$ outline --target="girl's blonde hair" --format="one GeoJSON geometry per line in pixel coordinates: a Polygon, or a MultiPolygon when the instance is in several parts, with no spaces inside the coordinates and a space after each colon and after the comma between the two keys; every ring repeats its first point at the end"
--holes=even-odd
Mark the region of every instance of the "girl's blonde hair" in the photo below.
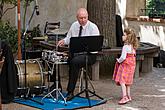
{"type": "Polygon", "coordinates": [[[125,28],[127,29],[124,29],[125,34],[126,32],[127,38],[126,39],[127,43],[132,45],[133,47],[133,48],[137,49],[139,45],[139,42],[137,38],[134,30],[130,28],[125,28]]]}

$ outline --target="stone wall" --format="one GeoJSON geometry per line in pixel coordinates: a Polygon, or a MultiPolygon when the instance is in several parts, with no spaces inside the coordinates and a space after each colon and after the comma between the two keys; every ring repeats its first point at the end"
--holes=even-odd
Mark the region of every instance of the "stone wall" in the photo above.
{"type": "Polygon", "coordinates": [[[126,12],[126,16],[136,16],[136,17],[141,15],[142,14],[142,10],[140,9],[144,9],[146,4],[145,1],[147,0],[125,0],[127,1],[126,6],[127,4],[126,12]]]}
{"type": "MultiPolygon", "coordinates": [[[[40,14],[38,16],[35,14],[32,19],[30,26],[30,30],[31,29],[38,24],[40,24],[41,29],[42,33],[44,30],[45,22],[48,21],[52,22],[56,22],[60,21],[61,23],[61,28],[65,29],[69,29],[70,25],[76,20],[76,12],[78,8],[82,7],[86,7],[87,1],[87,0],[53,0],[38,0],[39,8],[39,10],[40,14]]],[[[16,19],[17,12],[16,14],[17,9],[16,8],[12,10],[11,10],[5,15],[3,19],[8,20],[10,21],[12,25],[17,25],[17,17],[16,19]]],[[[28,7],[27,14],[26,18],[27,18],[26,22],[28,22],[28,20],[32,13],[35,5],[35,2],[32,2],[30,6],[28,7]]],[[[21,24],[22,26],[23,18],[23,7],[21,7],[21,24]]]]}

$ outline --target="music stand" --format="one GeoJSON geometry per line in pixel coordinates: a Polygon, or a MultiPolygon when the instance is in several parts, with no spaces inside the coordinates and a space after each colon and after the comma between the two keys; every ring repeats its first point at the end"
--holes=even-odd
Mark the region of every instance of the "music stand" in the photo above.
{"type": "Polygon", "coordinates": [[[85,78],[85,89],[79,93],[74,96],[73,98],[80,95],[80,94],[85,93],[86,97],[88,100],[89,106],[91,106],[89,95],[90,92],[93,95],[91,96],[95,96],[103,100],[103,98],[88,89],[88,82],[87,77],[88,71],[87,67],[88,69],[88,56],[91,52],[100,51],[101,51],[103,43],[103,36],[101,35],[97,36],[87,36],[75,37],[71,37],[70,40],[70,52],[71,54],[76,53],[80,53],[80,52],[84,54],[85,56],[86,54],[86,71],[84,76],[85,78]]]}

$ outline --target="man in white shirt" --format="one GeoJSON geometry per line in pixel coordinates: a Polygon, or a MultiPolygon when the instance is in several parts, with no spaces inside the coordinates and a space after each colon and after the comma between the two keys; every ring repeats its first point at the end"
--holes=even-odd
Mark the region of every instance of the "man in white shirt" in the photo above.
{"type": "MultiPolygon", "coordinates": [[[[86,9],[84,8],[79,8],[77,12],[77,21],[74,22],[71,26],[68,32],[66,37],[58,42],[57,46],[69,45],[70,41],[70,38],[73,37],[89,36],[100,35],[99,29],[98,29],[97,25],[88,20],[88,13],[86,9]]],[[[81,55],[76,55],[71,58],[69,62],[69,80],[67,90],[68,92],[67,97],[67,101],[72,99],[74,91],[78,77],[79,71],[82,67],[85,67],[86,62],[85,57],[86,59],[85,55],[81,55]]],[[[96,59],[96,55],[91,54],[91,55],[88,56],[88,64],[91,65],[95,63],[96,59]]]]}

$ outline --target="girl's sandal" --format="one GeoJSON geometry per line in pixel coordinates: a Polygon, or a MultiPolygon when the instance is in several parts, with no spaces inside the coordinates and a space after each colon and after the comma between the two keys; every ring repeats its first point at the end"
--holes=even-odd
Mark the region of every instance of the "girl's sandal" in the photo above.
{"type": "Polygon", "coordinates": [[[126,104],[129,100],[127,96],[124,96],[118,103],[118,104],[123,105],[121,104],[126,104]]]}
{"type": "Polygon", "coordinates": [[[129,101],[133,101],[132,100],[131,96],[127,96],[129,101]]]}

